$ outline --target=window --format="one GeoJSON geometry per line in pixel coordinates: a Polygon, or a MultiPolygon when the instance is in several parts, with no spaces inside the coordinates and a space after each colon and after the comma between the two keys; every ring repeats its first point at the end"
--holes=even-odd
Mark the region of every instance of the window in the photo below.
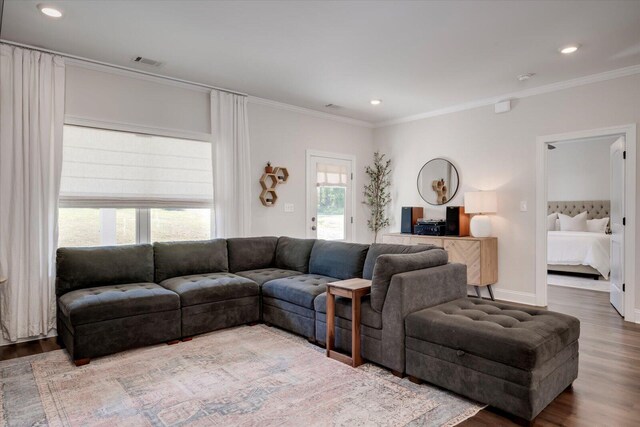
{"type": "Polygon", "coordinates": [[[63,247],[132,244],[136,243],[136,209],[95,208],[59,208],[59,246],[63,247]]]}
{"type": "Polygon", "coordinates": [[[209,239],[211,235],[211,209],[182,209],[169,208],[165,209],[150,209],[151,241],[169,241],[202,240],[209,239]]]}
{"type": "Polygon", "coordinates": [[[61,182],[59,220],[59,246],[88,246],[142,243],[157,241],[210,239],[213,231],[211,145],[207,142],[130,133],[85,127],[66,125],[64,129],[62,177],[61,182]]]}

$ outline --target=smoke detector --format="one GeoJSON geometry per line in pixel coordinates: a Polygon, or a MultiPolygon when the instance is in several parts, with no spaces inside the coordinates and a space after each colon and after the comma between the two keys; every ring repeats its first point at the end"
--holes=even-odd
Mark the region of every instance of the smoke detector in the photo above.
{"type": "Polygon", "coordinates": [[[136,56],[138,57],[132,58],[132,61],[136,63],[143,64],[155,67],[159,67],[163,64],[159,61],[153,60],[154,59],[147,58],[140,56],[136,56]]]}

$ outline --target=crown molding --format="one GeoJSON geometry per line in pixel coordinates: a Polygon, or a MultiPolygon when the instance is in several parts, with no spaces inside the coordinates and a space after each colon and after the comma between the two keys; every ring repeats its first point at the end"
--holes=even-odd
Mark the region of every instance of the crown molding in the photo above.
{"type": "Polygon", "coordinates": [[[559,82],[536,87],[520,91],[508,93],[503,95],[486,98],[473,101],[427,112],[396,119],[375,123],[374,127],[379,128],[434,117],[491,105],[504,100],[511,99],[525,98],[566,89],[633,75],[640,74],[640,64],[636,65],[595,74],[559,82]]]}
{"type": "Polygon", "coordinates": [[[252,96],[248,96],[248,102],[254,104],[267,106],[279,109],[298,113],[324,119],[345,123],[362,127],[371,128],[375,127],[374,123],[328,113],[284,103],[263,98],[252,96]]]}

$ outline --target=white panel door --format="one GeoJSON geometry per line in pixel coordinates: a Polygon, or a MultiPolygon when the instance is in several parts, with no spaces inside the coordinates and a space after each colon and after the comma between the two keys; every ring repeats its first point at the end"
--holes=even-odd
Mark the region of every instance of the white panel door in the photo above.
{"type": "Polygon", "coordinates": [[[352,240],[353,217],[352,208],[352,160],[312,154],[308,157],[307,172],[308,181],[307,186],[307,212],[308,218],[307,237],[328,240],[337,240],[348,241],[352,240]]]}
{"type": "Polygon", "coordinates": [[[610,152],[610,163],[611,209],[610,213],[611,231],[611,247],[610,302],[622,317],[625,313],[624,300],[624,285],[625,281],[624,272],[624,229],[625,201],[624,197],[625,191],[625,164],[624,159],[625,145],[625,141],[624,137],[620,137],[611,145],[610,152]]]}

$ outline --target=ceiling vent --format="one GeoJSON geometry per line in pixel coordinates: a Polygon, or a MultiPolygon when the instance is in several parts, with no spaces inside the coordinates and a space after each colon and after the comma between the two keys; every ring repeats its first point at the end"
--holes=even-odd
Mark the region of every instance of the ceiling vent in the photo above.
{"type": "Polygon", "coordinates": [[[133,57],[132,61],[138,63],[147,65],[155,67],[159,67],[162,63],[158,61],[152,59],[139,56],[138,56],[134,58],[133,57]]]}

